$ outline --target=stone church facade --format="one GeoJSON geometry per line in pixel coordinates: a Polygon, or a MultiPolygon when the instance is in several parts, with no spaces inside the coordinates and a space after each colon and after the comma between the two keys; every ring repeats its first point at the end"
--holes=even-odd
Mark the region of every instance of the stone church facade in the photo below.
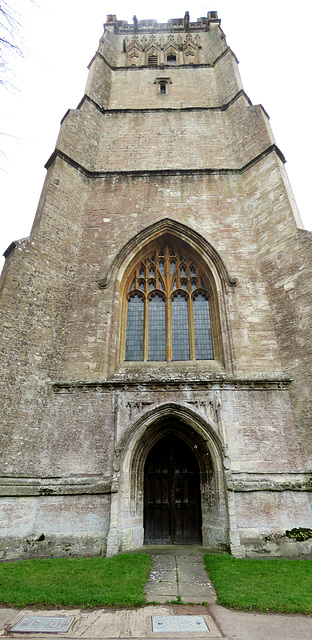
{"type": "Polygon", "coordinates": [[[30,236],[9,246],[1,279],[1,382],[0,553],[2,558],[60,555],[113,554],[152,543],[201,543],[212,550],[229,550],[236,556],[259,554],[292,555],[311,552],[311,542],[294,543],[284,533],[295,527],[312,527],[311,477],[311,298],[311,234],[303,229],[286,174],[283,155],[275,143],[266,111],[259,105],[252,105],[242,86],[235,55],[228,46],[216,12],[211,13],[191,23],[188,15],[161,25],[154,20],[127,22],[108,16],[98,50],[91,62],[85,94],[77,108],[64,114],[55,150],[46,165],[47,174],[30,236]]]}

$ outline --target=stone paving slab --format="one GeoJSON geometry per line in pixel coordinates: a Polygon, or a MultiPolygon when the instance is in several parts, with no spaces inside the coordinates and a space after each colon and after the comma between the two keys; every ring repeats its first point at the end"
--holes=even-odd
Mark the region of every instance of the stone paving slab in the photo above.
{"type": "Polygon", "coordinates": [[[207,573],[207,577],[205,580],[205,576],[200,574],[201,573],[196,574],[196,573],[189,575],[184,571],[178,571],[178,580],[183,583],[187,582],[192,584],[205,585],[210,588],[213,585],[209,579],[209,577],[207,573]]]}
{"type": "MultiPolygon", "coordinates": [[[[23,638],[32,636],[32,632],[30,634],[23,632],[10,633],[12,628],[25,617],[34,618],[38,617],[38,619],[44,617],[49,618],[57,616],[60,617],[73,617],[74,619],[72,626],[68,632],[64,632],[62,631],[55,636],[57,638],[69,637],[73,632],[76,621],[80,615],[80,609],[62,610],[56,610],[35,611],[32,609],[25,609],[19,610],[11,608],[13,609],[7,609],[6,619],[0,630],[0,637],[7,636],[8,631],[13,638],[23,638]],[[12,615],[8,615],[10,611],[12,615]]],[[[40,632],[33,635],[37,640],[41,637],[52,639],[53,634],[49,633],[44,635],[40,632]]],[[[3,619],[1,613],[1,607],[0,609],[0,621],[2,622],[3,619]]]]}
{"type": "Polygon", "coordinates": [[[156,555],[152,554],[153,560],[153,565],[156,569],[160,569],[164,568],[168,570],[176,570],[176,556],[174,555],[165,555],[167,556],[156,555]]]}
{"type": "Polygon", "coordinates": [[[149,576],[149,580],[155,582],[164,581],[176,581],[177,575],[176,570],[172,571],[166,571],[165,568],[161,569],[155,569],[154,566],[149,576]]]}
{"type": "Polygon", "coordinates": [[[198,556],[202,558],[204,554],[209,552],[209,550],[200,544],[196,545],[145,545],[135,550],[136,552],[148,554],[155,556],[183,556],[187,557],[194,556],[194,557],[198,556]]]}
{"type": "Polygon", "coordinates": [[[185,564],[191,564],[189,565],[198,564],[202,564],[203,562],[203,554],[201,555],[195,554],[189,553],[191,554],[180,554],[176,553],[175,556],[177,560],[177,563],[182,562],[185,564]]]}
{"type": "Polygon", "coordinates": [[[57,615],[51,616],[41,616],[37,615],[25,616],[16,624],[11,628],[11,633],[18,633],[22,632],[27,633],[50,633],[54,634],[68,631],[75,618],[74,616],[61,616],[57,615]]]}
{"type": "Polygon", "coordinates": [[[190,591],[191,590],[197,589],[199,591],[206,591],[211,593],[215,593],[215,591],[213,587],[209,584],[198,582],[189,581],[185,581],[179,580],[179,587],[180,591],[183,587],[184,591],[188,586],[190,591]]]}
{"type": "Polygon", "coordinates": [[[195,632],[208,633],[209,629],[204,617],[205,616],[193,615],[168,615],[162,616],[156,615],[158,616],[152,616],[152,631],[155,632],[165,633],[180,632],[191,633],[195,632]]]}
{"type": "Polygon", "coordinates": [[[172,600],[178,597],[178,590],[170,585],[163,583],[164,584],[159,584],[149,588],[146,592],[147,596],[147,601],[150,602],[155,600],[155,596],[162,597],[162,600],[165,604],[168,600],[172,600]]]}
{"type": "Polygon", "coordinates": [[[210,582],[209,577],[207,573],[202,565],[198,564],[189,568],[180,564],[177,566],[177,570],[181,579],[187,579],[197,581],[202,581],[206,582],[206,581],[210,582]]]}
{"type": "Polygon", "coordinates": [[[11,620],[15,613],[17,613],[15,609],[3,607],[4,608],[0,607],[0,630],[4,628],[7,623],[11,620]]]}
{"type": "MultiPolygon", "coordinates": [[[[201,595],[199,594],[189,593],[185,592],[181,598],[181,602],[186,605],[191,605],[214,604],[215,602],[215,598],[214,596],[210,596],[206,594],[201,595]]],[[[158,600],[154,600],[155,603],[158,600]]]]}
{"type": "Polygon", "coordinates": [[[207,609],[217,623],[222,633],[223,637],[232,640],[311,640],[312,636],[312,616],[281,614],[271,614],[246,612],[231,610],[216,604],[211,604],[207,609]]]}

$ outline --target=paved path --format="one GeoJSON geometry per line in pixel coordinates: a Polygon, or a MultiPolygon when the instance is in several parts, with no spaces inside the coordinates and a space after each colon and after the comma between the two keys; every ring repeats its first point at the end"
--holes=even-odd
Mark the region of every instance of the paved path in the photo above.
{"type": "Polygon", "coordinates": [[[170,545],[162,546],[150,545],[141,549],[142,552],[151,554],[153,562],[153,568],[146,586],[146,596],[148,602],[166,603],[179,601],[185,603],[216,603],[216,594],[208,575],[204,568],[203,555],[204,551],[202,546],[180,546],[170,545]]]}

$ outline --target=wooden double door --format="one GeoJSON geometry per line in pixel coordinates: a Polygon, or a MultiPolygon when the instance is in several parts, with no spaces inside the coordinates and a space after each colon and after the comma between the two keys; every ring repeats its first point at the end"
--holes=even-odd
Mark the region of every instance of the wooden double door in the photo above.
{"type": "Polygon", "coordinates": [[[199,482],[199,470],[196,458],[189,446],[180,438],[173,434],[169,434],[159,440],[150,451],[145,464],[144,489],[144,544],[192,544],[201,542],[201,514],[199,482]]]}

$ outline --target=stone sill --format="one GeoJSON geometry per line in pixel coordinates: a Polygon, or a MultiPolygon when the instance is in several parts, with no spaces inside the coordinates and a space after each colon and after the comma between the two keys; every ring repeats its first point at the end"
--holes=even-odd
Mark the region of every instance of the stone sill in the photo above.
{"type": "Polygon", "coordinates": [[[147,382],[151,380],[156,381],[165,382],[169,381],[193,382],[199,379],[206,379],[219,377],[223,378],[226,373],[222,364],[215,360],[193,362],[188,360],[186,361],[176,361],[168,362],[156,361],[145,362],[141,361],[135,362],[123,362],[116,371],[111,380],[112,382],[123,381],[134,381],[133,382],[145,380],[147,382]]]}
{"type": "Polygon", "coordinates": [[[81,478],[77,479],[73,478],[28,478],[0,477],[0,497],[47,496],[84,495],[90,495],[109,494],[113,492],[111,481],[100,479],[81,478]]]}

